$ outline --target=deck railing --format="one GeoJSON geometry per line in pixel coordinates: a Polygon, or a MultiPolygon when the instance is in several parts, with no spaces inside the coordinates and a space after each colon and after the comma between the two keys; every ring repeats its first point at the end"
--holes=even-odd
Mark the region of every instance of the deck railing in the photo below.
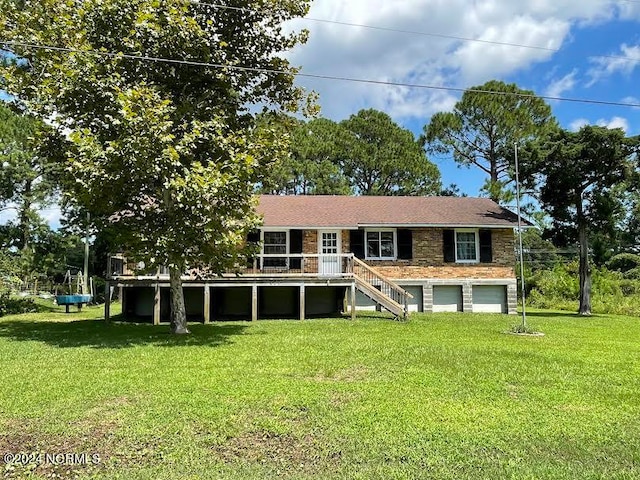
{"type": "MultiPolygon", "coordinates": [[[[326,277],[349,277],[353,275],[353,254],[291,254],[287,255],[271,254],[263,254],[257,256],[245,265],[239,265],[224,272],[223,276],[241,275],[282,277],[297,276],[326,277]]],[[[122,255],[112,255],[109,260],[108,271],[108,278],[168,278],[169,274],[168,270],[165,266],[155,270],[146,269],[143,263],[130,262],[122,255]]],[[[188,278],[197,278],[216,277],[217,275],[210,274],[204,269],[188,269],[183,275],[188,278]]]]}

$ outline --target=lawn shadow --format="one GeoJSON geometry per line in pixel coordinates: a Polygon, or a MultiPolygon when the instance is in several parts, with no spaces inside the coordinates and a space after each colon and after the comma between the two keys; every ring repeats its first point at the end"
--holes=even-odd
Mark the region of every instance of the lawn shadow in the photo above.
{"type": "Polygon", "coordinates": [[[61,348],[79,347],[104,348],[123,348],[149,345],[182,347],[187,346],[220,346],[231,342],[230,337],[243,334],[248,325],[239,322],[225,325],[213,324],[207,325],[189,324],[191,335],[172,335],[169,330],[169,326],[156,326],[148,324],[125,322],[112,322],[107,324],[102,320],[92,320],[63,321],[29,320],[0,321],[0,337],[15,341],[35,341],[61,348]]]}
{"type": "MultiPolygon", "coordinates": [[[[543,318],[564,317],[568,317],[576,319],[583,318],[590,318],[588,317],[584,317],[575,312],[561,311],[556,312],[552,311],[547,311],[541,312],[535,311],[531,312],[527,311],[526,316],[527,318],[531,317],[535,318],[539,317],[543,318]]],[[[518,317],[521,317],[521,311],[518,312],[518,317]]]]}

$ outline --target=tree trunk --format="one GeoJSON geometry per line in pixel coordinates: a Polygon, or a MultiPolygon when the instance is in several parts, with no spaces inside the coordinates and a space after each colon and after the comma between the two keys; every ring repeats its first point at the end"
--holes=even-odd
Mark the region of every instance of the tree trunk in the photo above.
{"type": "Polygon", "coordinates": [[[23,251],[27,251],[30,247],[30,220],[29,215],[31,207],[31,192],[32,188],[31,181],[26,181],[24,189],[22,205],[20,206],[19,215],[19,227],[23,251]]]}
{"type": "Polygon", "coordinates": [[[175,334],[189,334],[190,332],[187,327],[186,312],[181,277],[184,270],[174,265],[169,268],[170,280],[171,332],[175,334]]]}
{"type": "Polygon", "coordinates": [[[591,314],[591,273],[588,255],[588,243],[587,226],[583,216],[582,200],[581,197],[577,203],[577,211],[579,246],[579,276],[580,290],[579,309],[578,314],[587,316],[591,314]]]}

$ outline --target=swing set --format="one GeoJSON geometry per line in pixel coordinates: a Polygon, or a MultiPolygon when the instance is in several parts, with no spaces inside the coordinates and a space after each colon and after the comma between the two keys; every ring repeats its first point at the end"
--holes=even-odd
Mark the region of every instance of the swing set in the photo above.
{"type": "Polygon", "coordinates": [[[83,305],[91,302],[93,298],[92,292],[93,290],[93,280],[90,276],[87,283],[80,269],[75,277],[75,293],[73,293],[74,275],[71,274],[71,270],[67,270],[63,281],[63,285],[68,285],[69,294],[58,295],[56,291],[55,300],[58,305],[65,305],[65,313],[70,313],[69,309],[70,305],[76,305],[79,311],[81,311],[83,305]]]}

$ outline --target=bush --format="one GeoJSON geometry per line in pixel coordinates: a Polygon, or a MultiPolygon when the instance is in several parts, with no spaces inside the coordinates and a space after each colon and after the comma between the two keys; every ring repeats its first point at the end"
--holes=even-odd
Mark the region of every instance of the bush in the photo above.
{"type": "Polygon", "coordinates": [[[13,297],[7,292],[0,294],[0,317],[8,315],[37,312],[38,308],[32,299],[13,297]]]}
{"type": "Polygon", "coordinates": [[[629,253],[623,253],[614,256],[606,263],[606,267],[610,270],[618,271],[623,273],[633,269],[640,268],[640,255],[633,254],[629,253]]]}
{"type": "MultiPolygon", "coordinates": [[[[624,274],[604,268],[592,268],[592,312],[597,313],[632,315],[640,315],[640,281],[635,278],[628,278],[628,273],[633,271],[640,275],[640,268],[631,270],[624,274]]],[[[550,270],[542,270],[535,273],[529,280],[528,302],[531,306],[548,309],[577,310],[579,298],[579,278],[576,265],[570,264],[568,265],[558,265],[550,270]]]]}
{"type": "Polygon", "coordinates": [[[631,280],[640,280],[640,267],[635,267],[623,273],[623,278],[631,280]]]}

